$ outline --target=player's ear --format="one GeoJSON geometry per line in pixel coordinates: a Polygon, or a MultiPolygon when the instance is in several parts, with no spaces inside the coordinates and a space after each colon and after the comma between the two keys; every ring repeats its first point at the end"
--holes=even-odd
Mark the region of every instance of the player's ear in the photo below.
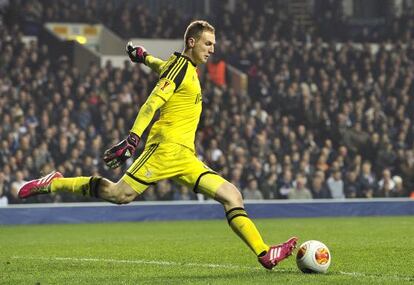
{"type": "Polygon", "coordinates": [[[189,39],[188,37],[187,43],[187,47],[189,48],[193,48],[195,45],[195,38],[191,37],[189,39]]]}

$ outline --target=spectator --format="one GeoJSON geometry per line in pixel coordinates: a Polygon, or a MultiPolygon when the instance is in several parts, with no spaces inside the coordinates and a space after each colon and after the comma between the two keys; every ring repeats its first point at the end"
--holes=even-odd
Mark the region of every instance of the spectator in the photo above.
{"type": "Polygon", "coordinates": [[[177,190],[176,188],[173,195],[173,199],[176,200],[195,200],[195,197],[194,192],[191,191],[190,188],[187,187],[182,185],[179,185],[177,190]]]}
{"type": "MultiPolygon", "coordinates": [[[[385,46],[391,35],[383,32],[371,37],[359,37],[362,42],[374,39],[379,48],[376,52],[367,44],[362,45],[362,49],[352,43],[326,45],[320,36],[327,40],[336,39],[335,35],[319,26],[333,21],[331,17],[317,23],[311,34],[295,33],[296,28],[280,29],[288,21],[277,17],[256,17],[254,12],[248,13],[242,23],[235,25],[234,11],[227,11],[217,28],[222,32],[217,41],[220,53],[215,60],[223,60],[226,66],[235,65],[247,71],[249,89],[247,93],[237,91],[228,83],[217,88],[201,70],[205,92],[203,102],[207,107],[200,124],[200,134],[196,143],[204,159],[241,189],[245,188],[249,173],[254,173],[262,190],[271,189],[274,178],[266,182],[275,170],[277,177],[277,198],[286,198],[293,187],[292,177],[304,172],[309,178],[322,171],[331,176],[332,169],[339,169],[344,175],[344,192],[346,197],[372,197],[380,194],[377,190],[377,179],[386,167],[403,180],[403,195],[407,196],[414,187],[414,139],[412,110],[414,106],[412,75],[414,55],[412,40],[406,37],[410,26],[402,23],[412,18],[412,13],[396,21],[401,24],[392,45],[385,46]],[[251,43],[263,39],[267,41],[263,47],[251,43]],[[372,166],[365,171],[361,158],[372,166]]],[[[56,60],[48,54],[49,47],[35,41],[23,44],[21,30],[16,23],[22,19],[25,31],[29,22],[60,21],[77,21],[81,19],[103,20],[117,31],[124,21],[127,27],[141,27],[136,30],[125,28],[125,37],[140,31],[140,36],[155,37],[174,37],[174,26],[187,22],[186,16],[167,9],[175,20],[167,23],[163,17],[154,18],[145,5],[136,5],[131,8],[128,3],[91,4],[96,1],[76,2],[69,6],[60,1],[46,7],[41,0],[26,6],[18,12],[21,17],[6,20],[0,28],[0,125],[0,171],[5,177],[8,188],[18,169],[24,173],[24,180],[32,179],[47,169],[60,169],[64,174],[98,172],[117,180],[122,170],[108,171],[100,162],[102,151],[128,131],[137,110],[130,105],[141,106],[156,77],[128,64],[119,69],[109,64],[102,67],[93,64],[83,75],[65,58],[56,60]],[[117,14],[122,21],[113,21],[113,13],[117,14]],[[140,18],[130,17],[139,10],[140,18]],[[156,22],[157,30],[149,29],[156,22]]],[[[259,11],[262,4],[246,1],[243,10],[259,11]]],[[[6,187],[9,203],[22,202],[13,199],[6,187]]],[[[15,9],[19,2],[10,1],[9,9],[15,9]]],[[[330,6],[328,12],[333,16],[336,12],[330,6]]],[[[342,28],[351,25],[341,20],[342,28]]],[[[271,197],[270,193],[262,192],[267,199],[271,197]]],[[[55,197],[64,201],[68,197],[55,197]]]]}
{"type": "MultiPolygon", "coordinates": [[[[361,190],[361,186],[357,178],[358,178],[357,173],[351,170],[347,172],[346,180],[344,182],[344,189],[345,197],[348,198],[355,198],[360,197],[361,190]]],[[[374,193],[368,192],[366,192],[366,198],[372,198],[374,193]]]]}
{"type": "Polygon", "coordinates": [[[0,207],[3,207],[8,205],[8,199],[6,195],[7,187],[5,178],[3,173],[1,171],[0,173],[0,207]]]}
{"type": "Polygon", "coordinates": [[[409,189],[409,192],[414,191],[414,150],[405,150],[404,153],[404,157],[403,161],[401,165],[401,172],[402,178],[407,189],[409,189]]]}
{"type": "Polygon", "coordinates": [[[246,200],[263,200],[263,195],[260,191],[258,187],[258,183],[256,179],[254,178],[250,178],[246,187],[242,190],[243,198],[246,200]]]}
{"type": "Polygon", "coordinates": [[[167,183],[167,180],[163,180],[159,182],[156,187],[156,191],[158,200],[165,201],[174,199],[173,198],[172,185],[169,183],[167,183]]]}
{"type": "Polygon", "coordinates": [[[22,186],[28,181],[24,180],[24,175],[22,171],[17,171],[15,175],[15,179],[11,181],[10,193],[9,200],[14,202],[19,200],[17,193],[21,186],[22,186]]]}
{"type": "Polygon", "coordinates": [[[295,184],[294,188],[290,191],[288,195],[288,199],[312,199],[312,195],[309,189],[307,188],[306,187],[306,179],[304,175],[298,174],[296,177],[295,184]]]}
{"type": "Polygon", "coordinates": [[[237,187],[239,188],[237,189],[243,189],[242,184],[243,186],[242,179],[242,166],[238,165],[237,164],[233,170],[232,169],[231,175],[230,182],[237,187]]]}
{"type": "Polygon", "coordinates": [[[405,191],[402,178],[399,176],[393,176],[392,179],[394,181],[395,185],[394,190],[391,195],[393,197],[402,197],[407,196],[405,192],[405,191]]]}
{"type": "Polygon", "coordinates": [[[158,198],[155,192],[155,190],[153,186],[151,186],[144,192],[143,197],[144,201],[154,201],[158,200],[158,198]]]}
{"type": "Polygon", "coordinates": [[[293,192],[293,182],[292,173],[289,169],[285,169],[283,172],[283,176],[282,179],[278,180],[278,198],[281,199],[288,199],[289,194],[292,190],[293,192]]]}
{"type": "Polygon", "coordinates": [[[310,190],[314,199],[321,199],[332,198],[329,190],[325,183],[324,174],[320,172],[316,172],[311,182],[311,186],[310,190]]]}
{"type": "Polygon", "coordinates": [[[343,199],[345,198],[344,187],[344,183],[342,179],[342,175],[341,170],[337,169],[332,172],[332,173],[330,177],[329,177],[327,181],[327,185],[329,189],[331,197],[335,199],[343,199]]]}
{"type": "Polygon", "coordinates": [[[207,151],[207,159],[213,163],[217,161],[223,154],[222,150],[218,147],[218,143],[217,140],[214,139],[210,141],[210,145],[207,151]]]}
{"type": "Polygon", "coordinates": [[[378,185],[377,192],[374,194],[378,197],[391,197],[396,195],[396,191],[395,186],[396,188],[396,184],[394,181],[391,176],[391,171],[388,169],[384,169],[382,175],[382,179],[378,181],[378,185]]]}
{"type": "Polygon", "coordinates": [[[364,161],[362,165],[361,173],[358,179],[361,186],[361,193],[357,196],[360,197],[366,198],[374,196],[373,195],[373,193],[377,192],[376,190],[377,184],[377,180],[375,175],[372,171],[371,167],[371,163],[368,161],[364,161]]]}
{"type": "Polygon", "coordinates": [[[278,176],[276,172],[277,171],[271,171],[267,176],[261,187],[264,199],[276,199],[278,195],[277,190],[277,180],[278,176]]]}

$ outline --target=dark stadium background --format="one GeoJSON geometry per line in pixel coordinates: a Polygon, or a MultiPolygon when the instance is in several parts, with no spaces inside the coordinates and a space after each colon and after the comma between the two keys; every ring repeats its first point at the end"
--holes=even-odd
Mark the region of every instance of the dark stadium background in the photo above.
{"type": "MultiPolygon", "coordinates": [[[[17,191],[24,182],[56,169],[68,176],[100,174],[114,180],[119,179],[125,169],[108,170],[101,161],[105,149],[125,136],[157,78],[146,70],[129,62],[123,48],[128,40],[149,42],[149,53],[159,40],[181,40],[182,32],[192,19],[207,19],[216,27],[217,35],[216,53],[208,65],[200,70],[203,92],[204,111],[196,143],[198,152],[205,162],[241,189],[246,199],[337,198],[409,197],[414,190],[414,1],[370,0],[316,1],[234,1],[205,0],[201,1],[62,1],[4,1],[0,2],[0,193],[1,205],[19,203],[92,201],[88,198],[67,195],[41,196],[23,202],[17,199],[17,191]],[[46,28],[49,23],[56,23],[52,28],[46,28]]],[[[163,181],[139,198],[146,201],[163,200],[193,200],[202,199],[184,187],[163,181]]]]}

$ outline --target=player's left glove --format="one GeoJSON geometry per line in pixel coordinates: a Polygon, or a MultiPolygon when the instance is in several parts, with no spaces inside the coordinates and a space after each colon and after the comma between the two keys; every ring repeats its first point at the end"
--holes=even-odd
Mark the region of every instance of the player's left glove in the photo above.
{"type": "Polygon", "coordinates": [[[148,54],[145,48],[141,46],[134,46],[132,42],[128,42],[126,47],[126,51],[131,61],[138,63],[144,63],[145,65],[145,58],[148,54]]]}
{"type": "Polygon", "coordinates": [[[116,168],[123,164],[126,160],[133,156],[138,145],[140,140],[139,136],[133,133],[129,133],[128,137],[104,152],[104,156],[103,158],[106,165],[111,168],[116,168]]]}

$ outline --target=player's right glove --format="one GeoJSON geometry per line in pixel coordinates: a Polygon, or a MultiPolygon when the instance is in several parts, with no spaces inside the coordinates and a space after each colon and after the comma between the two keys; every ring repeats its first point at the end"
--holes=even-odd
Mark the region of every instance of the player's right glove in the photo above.
{"type": "Polygon", "coordinates": [[[126,51],[131,61],[138,63],[145,63],[145,58],[148,54],[145,48],[141,46],[134,46],[132,42],[128,42],[126,47],[126,51]]]}
{"type": "Polygon", "coordinates": [[[126,160],[133,156],[138,145],[140,140],[139,136],[133,133],[129,133],[128,137],[104,152],[104,156],[103,158],[106,165],[111,168],[116,168],[123,164],[126,160]]]}

